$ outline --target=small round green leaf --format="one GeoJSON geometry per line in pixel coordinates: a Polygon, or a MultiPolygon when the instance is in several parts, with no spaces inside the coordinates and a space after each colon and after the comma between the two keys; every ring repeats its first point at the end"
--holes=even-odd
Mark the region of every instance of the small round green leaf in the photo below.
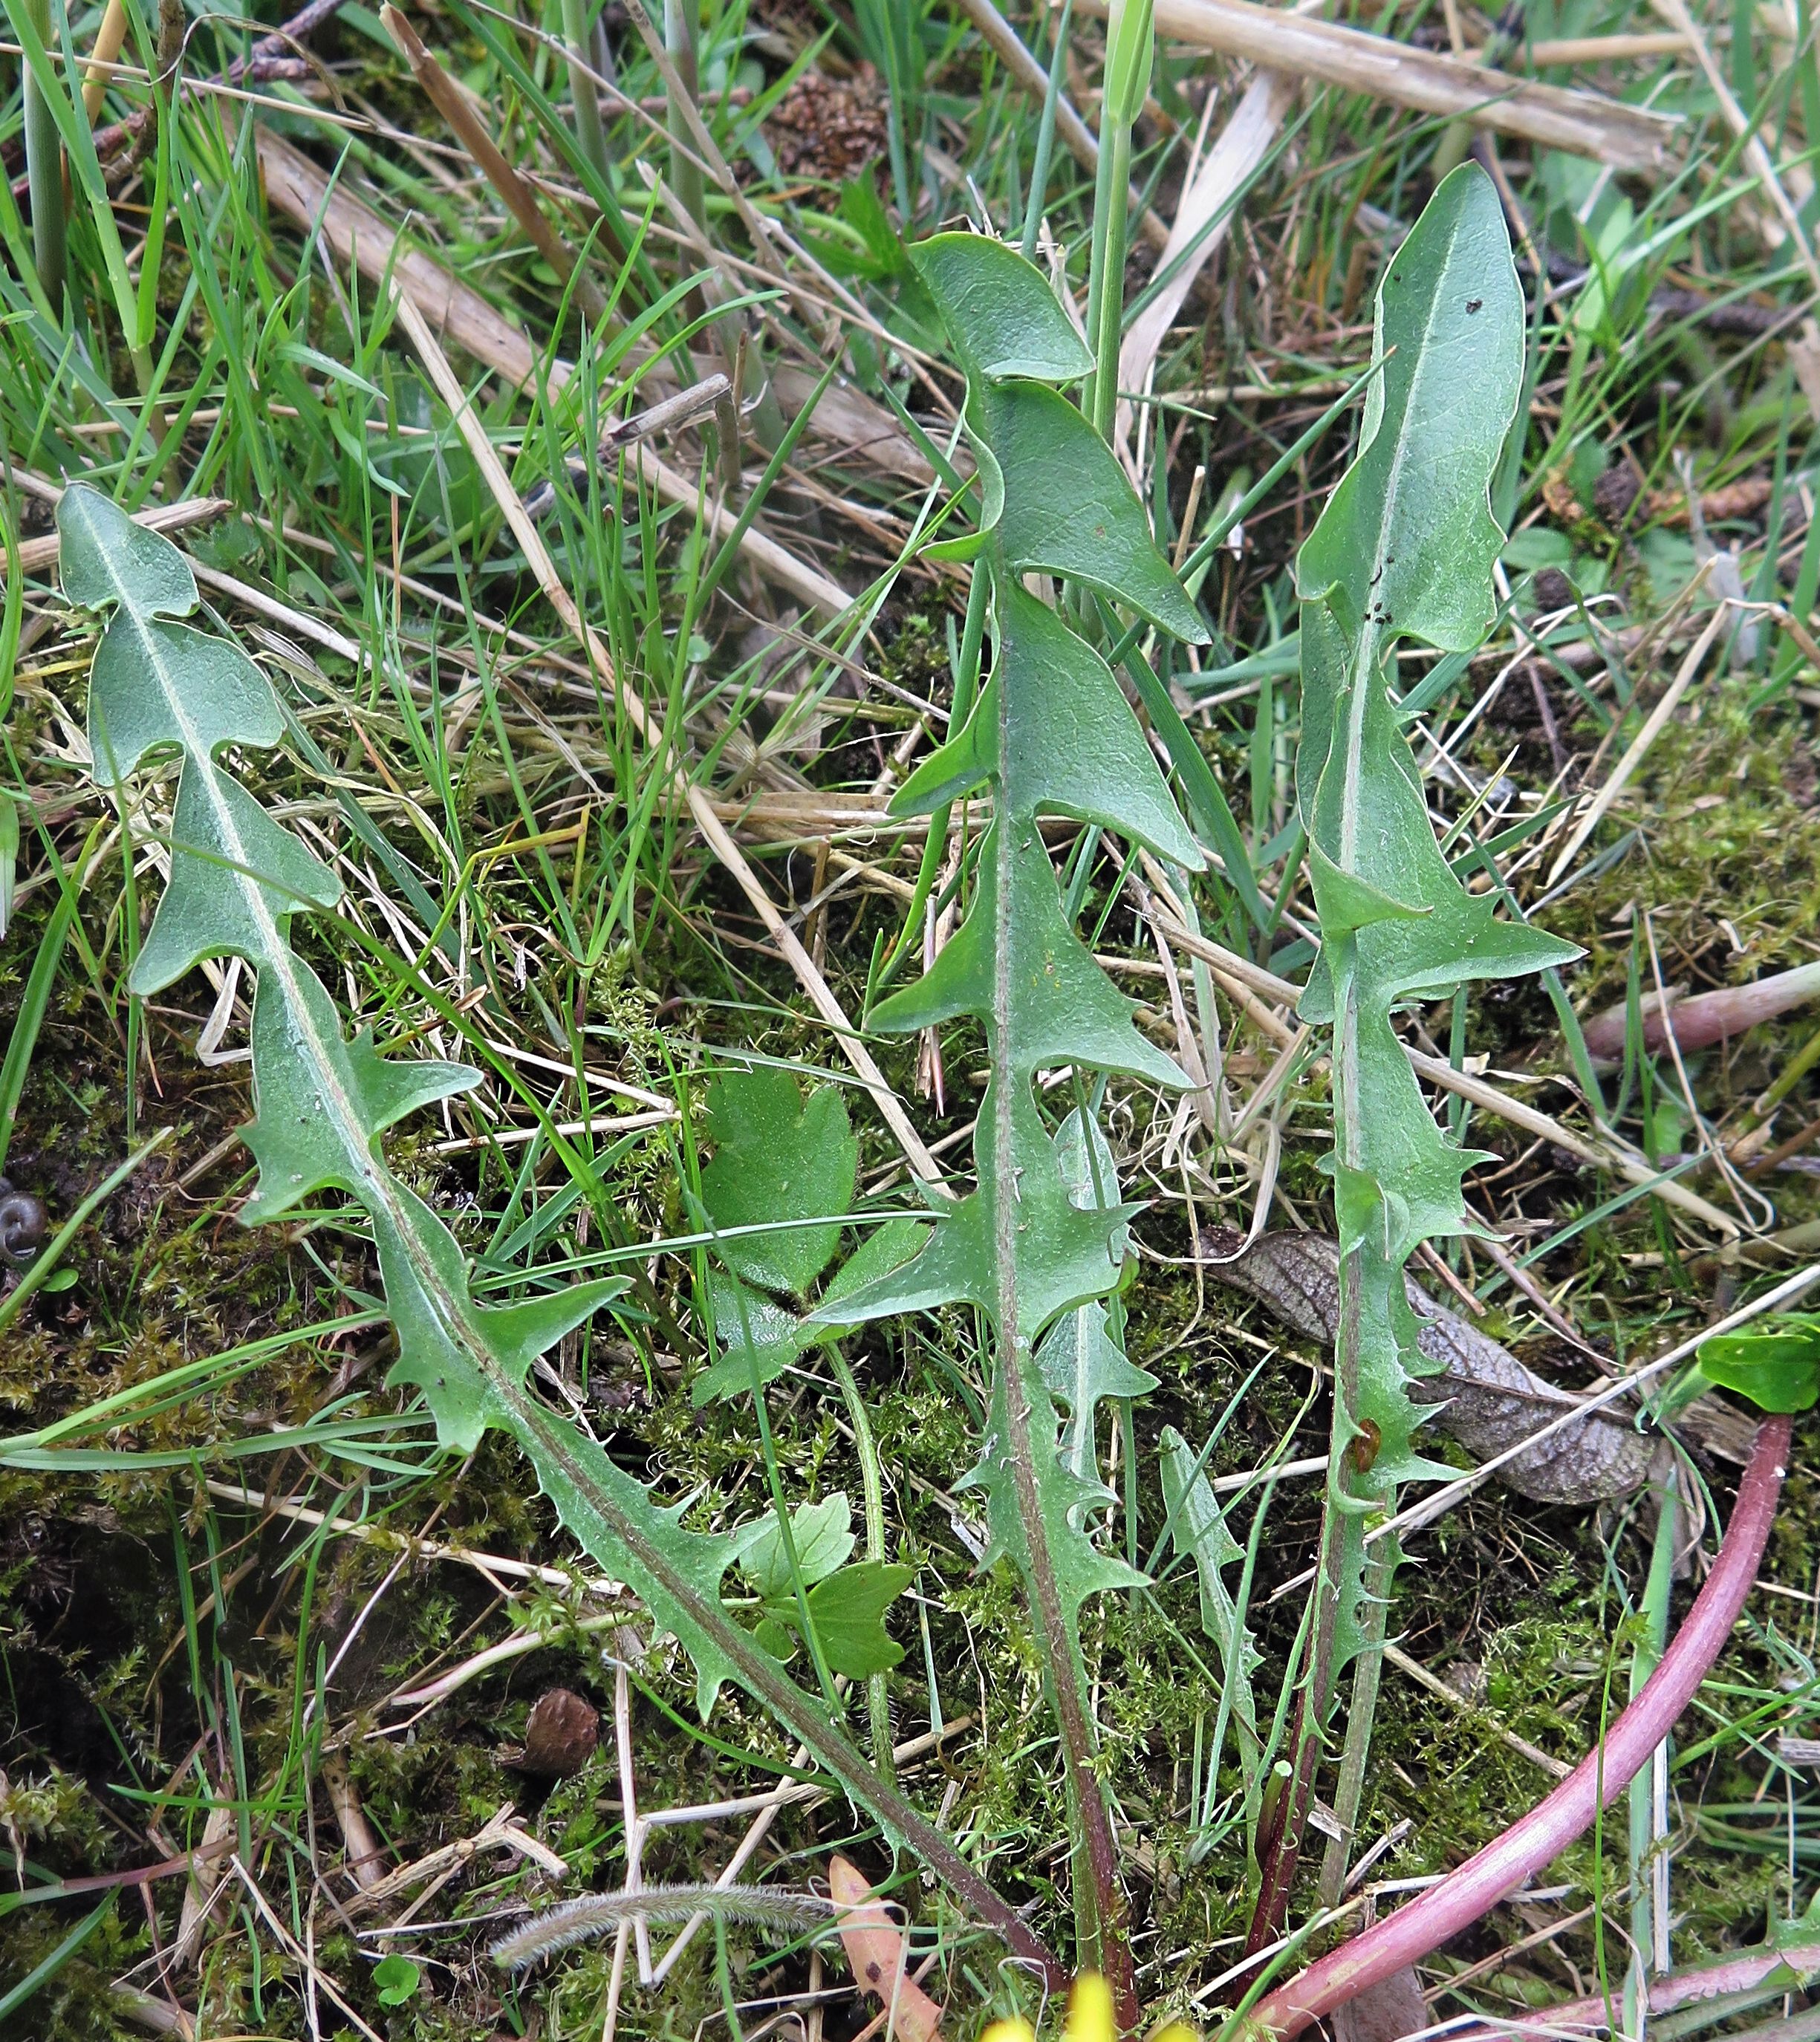
{"type": "Polygon", "coordinates": [[[399,2006],[406,2003],[416,1994],[420,1981],[420,1968],[407,1957],[395,1953],[382,1958],[374,1969],[373,1979],[379,2002],[385,2006],[399,2006]]]}
{"type": "Polygon", "coordinates": [[[1790,1413],[1808,1410],[1820,1399],[1820,1316],[1794,1315],[1742,1332],[1715,1337],[1700,1348],[1696,1364],[1709,1382],[1745,1397],[1767,1413],[1790,1413]]]}

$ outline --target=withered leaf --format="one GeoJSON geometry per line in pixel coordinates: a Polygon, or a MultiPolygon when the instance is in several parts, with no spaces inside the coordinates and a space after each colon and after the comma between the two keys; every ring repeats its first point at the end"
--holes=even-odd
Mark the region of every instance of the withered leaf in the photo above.
{"type": "MultiPolygon", "coordinates": [[[[1408,1300],[1421,1322],[1417,1345],[1445,1371],[1413,1381],[1410,1394],[1437,1407],[1433,1421],[1482,1461],[1505,1452],[1580,1403],[1580,1399],[1535,1375],[1497,1342],[1431,1298],[1405,1277],[1408,1300]]],[[[1635,1427],[1634,1410],[1619,1405],[1589,1411],[1497,1468],[1497,1479],[1527,1498],[1546,1503],[1583,1504],[1627,1495],[1645,1482],[1658,1442],[1635,1427]]],[[[1218,1229],[1202,1237],[1206,1268],[1218,1280],[1258,1300],[1287,1327],[1307,1339],[1332,1346],[1338,1323],[1337,1245],[1326,1236],[1290,1232],[1268,1233],[1245,1250],[1237,1233],[1218,1229]]]]}

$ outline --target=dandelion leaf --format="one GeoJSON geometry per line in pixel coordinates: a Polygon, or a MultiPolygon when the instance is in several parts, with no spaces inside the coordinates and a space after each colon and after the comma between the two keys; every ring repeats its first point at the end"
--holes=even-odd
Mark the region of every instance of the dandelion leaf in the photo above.
{"type": "Polygon", "coordinates": [[[1336,1452],[1329,1502],[1342,1522],[1335,1672],[1372,1635],[1363,1528],[1405,1481],[1446,1473],[1416,1446],[1410,1382],[1427,1370],[1404,1289],[1403,1264],[1420,1241],[1466,1230],[1462,1176],[1482,1158],[1448,1141],[1424,1099],[1392,1021],[1398,1004],[1478,981],[1537,971],[1572,958],[1573,946],[1497,916],[1493,901],[1468,894],[1436,843],[1417,767],[1388,688],[1393,648],[1401,638],[1460,653],[1480,643],[1495,614],[1491,572],[1503,538],[1490,509],[1489,488],[1517,403],[1522,371],[1523,306],[1496,192],[1482,170],[1467,165],[1446,178],[1389,266],[1378,296],[1376,335],[1385,369],[1371,389],[1356,454],[1298,556],[1303,717],[1295,778],[1322,939],[1300,1011],[1333,1031],[1334,1181],[1346,1337],[1336,1362],[1337,1444],[1369,1439],[1370,1453],[1336,1452]]]}
{"type": "Polygon", "coordinates": [[[916,245],[911,254],[916,270],[936,302],[948,335],[969,373],[987,379],[1026,378],[1057,384],[1077,380],[1092,372],[1093,358],[1045,277],[1014,249],[987,237],[958,232],[936,235],[916,245]]]}

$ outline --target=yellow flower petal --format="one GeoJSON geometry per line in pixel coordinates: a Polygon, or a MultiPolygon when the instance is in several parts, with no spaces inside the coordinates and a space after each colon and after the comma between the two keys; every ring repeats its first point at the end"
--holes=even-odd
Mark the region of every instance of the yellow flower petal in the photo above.
{"type": "Polygon", "coordinates": [[[981,2042],[1035,2042],[1034,2030],[1027,2021],[1020,2017],[1011,2017],[992,2022],[983,2032],[981,2042]]]}
{"type": "Polygon", "coordinates": [[[1080,1974],[1072,1989],[1064,2032],[1064,2042],[1118,2042],[1111,1990],[1103,1977],[1092,1971],[1080,1974]]]}

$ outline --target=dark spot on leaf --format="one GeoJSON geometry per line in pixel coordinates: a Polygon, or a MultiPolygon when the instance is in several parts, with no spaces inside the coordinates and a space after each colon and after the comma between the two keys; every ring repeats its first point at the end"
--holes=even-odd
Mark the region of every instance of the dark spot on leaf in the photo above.
{"type": "Polygon", "coordinates": [[[1482,299],[1474,298],[1466,300],[1465,309],[1469,315],[1475,314],[1482,308],[1483,302],[1482,299]]]}
{"type": "Polygon", "coordinates": [[[881,1979],[882,1975],[881,1967],[875,1961],[867,1964],[866,1972],[869,1982],[876,1984],[881,1979]]]}

